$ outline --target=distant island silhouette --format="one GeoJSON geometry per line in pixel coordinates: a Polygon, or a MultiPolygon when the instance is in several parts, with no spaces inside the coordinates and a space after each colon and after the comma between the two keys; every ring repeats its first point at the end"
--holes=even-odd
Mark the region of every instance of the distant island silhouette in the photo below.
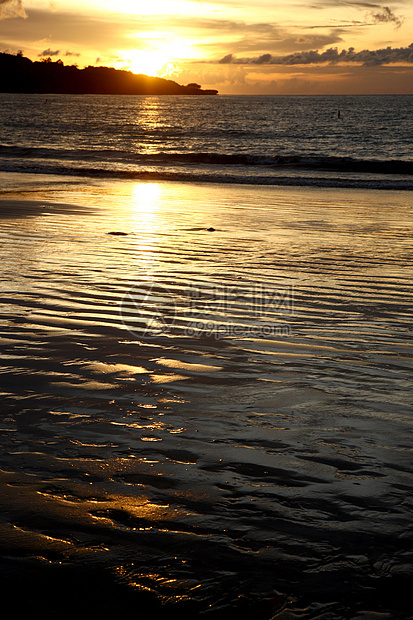
{"type": "Polygon", "coordinates": [[[45,58],[40,61],[32,61],[19,52],[15,55],[0,52],[0,92],[19,93],[66,94],[114,94],[137,95],[214,95],[218,94],[218,90],[204,90],[199,84],[193,83],[183,86],[171,80],[139,74],[135,74],[130,71],[116,69],[108,67],[99,67],[89,66],[81,70],[75,65],[66,66],[61,60],[53,61],[49,58],[45,58]]]}

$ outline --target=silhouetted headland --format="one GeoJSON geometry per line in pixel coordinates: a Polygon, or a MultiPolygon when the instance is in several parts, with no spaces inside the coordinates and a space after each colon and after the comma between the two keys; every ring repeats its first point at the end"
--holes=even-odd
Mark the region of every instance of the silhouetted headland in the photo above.
{"type": "Polygon", "coordinates": [[[200,85],[193,83],[183,86],[171,80],[139,74],[107,67],[99,67],[89,66],[81,70],[75,65],[66,66],[60,59],[54,62],[49,58],[34,62],[20,54],[14,55],[0,52],[0,92],[27,93],[98,94],[151,95],[216,95],[219,91],[202,89],[200,85]]]}

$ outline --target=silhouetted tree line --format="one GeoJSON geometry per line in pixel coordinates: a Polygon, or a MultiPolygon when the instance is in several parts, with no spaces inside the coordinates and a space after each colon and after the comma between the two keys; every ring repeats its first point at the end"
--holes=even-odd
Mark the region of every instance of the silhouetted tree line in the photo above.
{"type": "Polygon", "coordinates": [[[139,74],[107,67],[99,67],[89,66],[81,70],[75,65],[66,66],[61,60],[53,61],[49,58],[34,62],[23,56],[21,51],[15,55],[0,52],[0,92],[27,93],[103,94],[111,94],[180,95],[216,95],[218,91],[201,89],[200,85],[193,83],[183,86],[171,80],[139,74]]]}

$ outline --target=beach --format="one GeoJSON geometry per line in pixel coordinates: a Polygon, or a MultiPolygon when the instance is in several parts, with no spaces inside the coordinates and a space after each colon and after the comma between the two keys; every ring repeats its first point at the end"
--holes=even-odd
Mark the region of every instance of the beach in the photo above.
{"type": "Polygon", "coordinates": [[[278,186],[123,179],[2,172],[0,199],[2,305],[1,316],[1,562],[3,601],[10,600],[16,612],[40,611],[43,617],[120,617],[140,613],[140,617],[293,619],[297,618],[410,618],[405,595],[412,580],[412,272],[412,227],[411,192],[360,188],[278,186]]]}

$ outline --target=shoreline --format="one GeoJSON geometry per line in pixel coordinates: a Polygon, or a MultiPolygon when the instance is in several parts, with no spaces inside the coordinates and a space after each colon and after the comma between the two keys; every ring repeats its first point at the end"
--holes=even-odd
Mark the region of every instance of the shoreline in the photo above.
{"type": "MultiPolygon", "coordinates": [[[[113,186],[118,187],[122,186],[155,185],[166,186],[170,185],[179,188],[180,185],[204,188],[208,191],[211,186],[237,190],[240,186],[244,186],[247,191],[264,191],[268,190],[292,192],[296,191],[323,192],[356,192],[367,193],[371,192],[400,193],[411,192],[410,188],[379,187],[359,185],[349,186],[343,186],[308,184],[299,185],[293,177],[289,178],[287,184],[255,183],[243,182],[242,177],[233,182],[225,182],[217,181],[212,178],[192,178],[188,177],[176,179],[149,177],[138,178],[123,176],[117,177],[79,175],[75,174],[57,174],[51,171],[46,173],[40,172],[5,171],[0,170],[0,179],[2,186],[0,193],[0,199],[6,199],[15,194],[19,196],[23,193],[41,194],[44,190],[48,194],[55,188],[61,192],[65,192],[80,186],[101,188],[113,186]]],[[[38,199],[43,200],[43,196],[38,199]]],[[[20,200],[24,198],[15,198],[20,200]]]]}
{"type": "Polygon", "coordinates": [[[120,181],[140,183],[173,183],[227,185],[243,185],[253,187],[279,187],[327,189],[345,190],[350,189],[371,191],[413,191],[413,182],[408,175],[397,175],[391,174],[371,175],[363,173],[350,173],[342,172],[339,177],[332,177],[330,172],[321,170],[318,176],[314,176],[306,170],[286,171],[290,174],[278,176],[272,176],[266,171],[262,173],[254,171],[243,172],[241,176],[234,173],[230,168],[218,174],[213,167],[206,172],[180,172],[167,170],[151,171],[146,170],[138,171],[124,171],[90,170],[79,168],[74,168],[61,171],[43,169],[39,171],[33,170],[29,172],[21,171],[17,165],[15,169],[0,170],[0,175],[25,175],[60,178],[63,182],[69,179],[81,180],[85,182],[112,182],[116,183],[120,181]]]}

